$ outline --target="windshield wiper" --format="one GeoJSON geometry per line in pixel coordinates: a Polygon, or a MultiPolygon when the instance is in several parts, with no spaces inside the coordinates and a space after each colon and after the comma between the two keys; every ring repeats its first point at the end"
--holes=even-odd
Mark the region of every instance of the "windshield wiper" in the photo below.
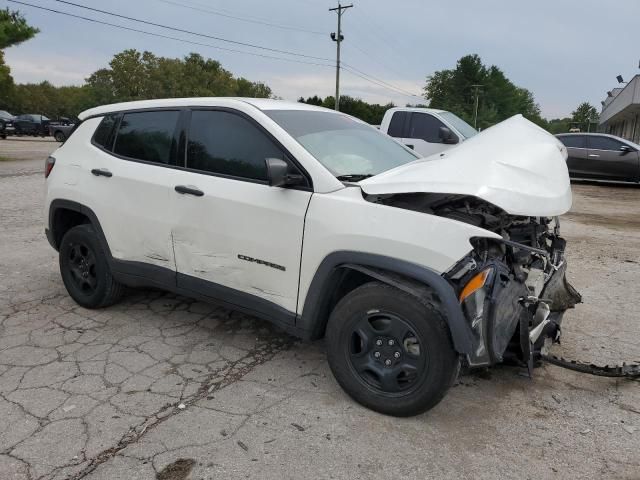
{"type": "Polygon", "coordinates": [[[340,175],[336,177],[338,180],[342,181],[346,181],[357,182],[373,176],[372,174],[346,174],[344,175],[340,175]]]}

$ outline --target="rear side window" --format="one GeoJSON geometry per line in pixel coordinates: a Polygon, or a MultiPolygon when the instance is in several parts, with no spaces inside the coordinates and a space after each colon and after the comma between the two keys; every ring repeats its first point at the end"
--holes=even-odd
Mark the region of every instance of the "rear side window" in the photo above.
{"type": "Polygon", "coordinates": [[[258,180],[268,180],[265,158],[285,158],[284,154],[280,148],[276,145],[261,131],[248,120],[236,114],[223,111],[214,111],[194,110],[191,115],[189,135],[187,147],[187,168],[219,174],[258,180]]]}
{"type": "Polygon", "coordinates": [[[114,153],[134,159],[163,164],[174,164],[177,148],[177,142],[175,138],[175,133],[180,113],[179,111],[151,111],[149,112],[125,113],[121,119],[115,141],[114,153]]]}
{"type": "Polygon", "coordinates": [[[588,139],[589,147],[590,149],[605,150],[612,150],[610,151],[619,150],[624,144],[616,140],[608,137],[596,136],[589,136],[588,139]]]}
{"type": "Polygon", "coordinates": [[[558,137],[561,142],[568,148],[586,148],[586,137],[579,135],[572,135],[568,136],[562,136],[558,137]]]}
{"type": "MultiPolygon", "coordinates": [[[[95,132],[93,138],[93,142],[97,145],[102,147],[108,150],[112,149],[115,130],[115,126],[117,122],[118,116],[117,114],[113,114],[104,116],[95,132]]],[[[76,126],[74,130],[78,127],[76,126]]]]}
{"type": "Polygon", "coordinates": [[[393,113],[389,126],[387,133],[389,135],[396,138],[400,138],[405,136],[404,131],[404,126],[409,112],[402,112],[398,111],[393,113]]]}
{"type": "Polygon", "coordinates": [[[445,126],[442,122],[430,114],[420,113],[413,113],[411,119],[411,124],[408,138],[417,139],[421,139],[431,143],[442,143],[439,128],[445,126]]]}

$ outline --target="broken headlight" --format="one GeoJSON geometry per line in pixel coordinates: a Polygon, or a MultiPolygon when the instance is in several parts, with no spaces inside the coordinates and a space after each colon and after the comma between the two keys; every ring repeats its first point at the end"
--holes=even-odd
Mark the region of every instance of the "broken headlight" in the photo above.
{"type": "Polygon", "coordinates": [[[490,359],[485,338],[485,308],[488,290],[488,286],[492,283],[494,272],[493,268],[489,267],[474,275],[464,286],[459,296],[459,300],[464,313],[470,325],[474,339],[473,343],[474,347],[474,351],[469,360],[470,365],[481,365],[490,363],[490,359]]]}

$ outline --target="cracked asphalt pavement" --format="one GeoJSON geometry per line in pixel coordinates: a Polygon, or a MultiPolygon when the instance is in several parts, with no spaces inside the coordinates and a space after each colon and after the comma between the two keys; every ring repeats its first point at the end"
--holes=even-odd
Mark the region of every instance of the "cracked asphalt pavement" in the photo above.
{"type": "MultiPolygon", "coordinates": [[[[404,419],[385,417],[358,406],[341,391],[328,370],[323,342],[309,344],[296,341],[262,321],[212,305],[152,290],[132,290],[120,304],[101,310],[86,310],[71,302],[60,279],[56,255],[43,236],[43,161],[56,144],[47,140],[11,139],[0,142],[0,156],[18,159],[0,162],[0,479],[158,479],[162,480],[236,478],[513,478],[558,479],[589,478],[640,479],[640,382],[592,377],[548,366],[536,369],[533,381],[508,366],[461,377],[440,405],[422,416],[404,419]]],[[[561,220],[568,241],[569,275],[585,301],[565,316],[563,342],[553,353],[595,362],[640,361],[640,309],[638,305],[640,270],[640,188],[574,184],[574,209],[561,220]]]]}

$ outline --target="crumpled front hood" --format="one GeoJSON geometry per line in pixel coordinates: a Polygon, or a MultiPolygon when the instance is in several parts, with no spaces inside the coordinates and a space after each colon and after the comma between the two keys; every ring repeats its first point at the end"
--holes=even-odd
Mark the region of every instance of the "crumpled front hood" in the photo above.
{"type": "Polygon", "coordinates": [[[572,203],[571,187],[566,162],[566,147],[553,136],[520,115],[516,115],[488,129],[457,146],[446,151],[393,169],[360,182],[361,189],[367,194],[430,193],[447,193],[476,196],[499,207],[509,214],[528,216],[557,216],[569,211],[572,203]]]}

